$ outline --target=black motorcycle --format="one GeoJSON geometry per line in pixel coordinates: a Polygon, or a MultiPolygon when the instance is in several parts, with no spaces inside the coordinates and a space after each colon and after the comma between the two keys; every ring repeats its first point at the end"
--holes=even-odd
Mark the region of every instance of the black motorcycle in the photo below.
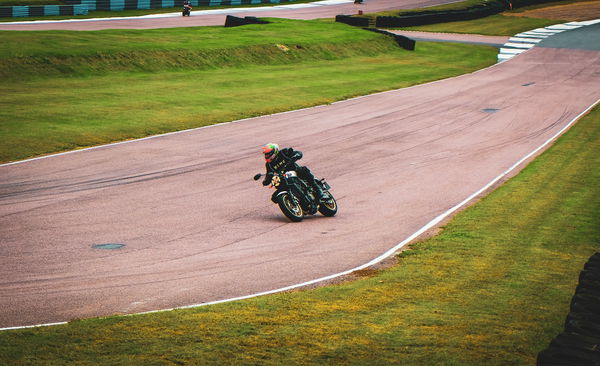
{"type": "Polygon", "coordinates": [[[192,6],[185,4],[183,6],[182,12],[182,16],[190,16],[190,12],[192,8],[192,6]]]}
{"type": "MultiPolygon", "coordinates": [[[[333,195],[329,192],[330,186],[324,179],[316,180],[316,183],[320,185],[324,193],[323,199],[319,202],[316,197],[315,189],[298,177],[296,171],[288,171],[282,174],[274,174],[270,185],[276,189],[271,198],[272,202],[277,203],[284,215],[294,222],[301,222],[305,214],[312,215],[318,212],[325,216],[329,217],[334,216],[337,212],[337,203],[333,195]]],[[[260,173],[254,176],[254,181],[259,179],[264,175],[260,173]]]]}

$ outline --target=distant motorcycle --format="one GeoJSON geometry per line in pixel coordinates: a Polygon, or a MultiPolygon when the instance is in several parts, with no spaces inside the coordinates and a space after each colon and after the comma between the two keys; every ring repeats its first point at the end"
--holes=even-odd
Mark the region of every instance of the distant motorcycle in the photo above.
{"type": "MultiPolygon", "coordinates": [[[[312,187],[303,180],[298,177],[296,171],[288,171],[283,174],[274,174],[270,185],[276,189],[271,198],[272,202],[277,203],[284,215],[294,222],[301,222],[305,214],[312,215],[318,212],[325,216],[330,217],[334,216],[337,212],[338,207],[334,196],[329,192],[330,186],[324,179],[318,180],[315,182],[320,185],[325,195],[323,199],[319,202],[316,197],[316,193],[312,187]]],[[[264,175],[259,173],[252,178],[257,181],[264,175]]]]}
{"type": "Polygon", "coordinates": [[[182,11],[182,16],[190,16],[190,11],[191,13],[192,6],[184,3],[182,11]]]}

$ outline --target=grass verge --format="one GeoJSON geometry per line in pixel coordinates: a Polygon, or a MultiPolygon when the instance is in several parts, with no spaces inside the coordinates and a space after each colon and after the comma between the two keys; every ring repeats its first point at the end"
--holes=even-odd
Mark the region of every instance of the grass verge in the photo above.
{"type": "MultiPolygon", "coordinates": [[[[403,28],[405,30],[451,33],[457,33],[506,36],[510,36],[533,29],[575,20],[594,19],[598,6],[586,0],[563,1],[551,2],[519,8],[483,18],[466,21],[459,21],[403,28]]],[[[399,14],[410,14],[410,12],[435,9],[440,10],[457,10],[477,3],[472,1],[467,1],[443,6],[424,9],[414,9],[409,12],[400,12],[399,14]]],[[[391,13],[381,13],[376,15],[399,15],[391,13]]]]}
{"type": "Polygon", "coordinates": [[[566,22],[566,20],[522,17],[515,17],[499,14],[483,18],[466,21],[459,21],[419,26],[400,28],[404,30],[451,33],[476,34],[496,36],[511,36],[526,31],[547,26],[566,22]]]}
{"type": "Polygon", "coordinates": [[[0,74],[5,77],[0,89],[0,161],[6,162],[44,154],[145,136],[333,102],[350,97],[417,84],[470,72],[494,63],[497,52],[495,48],[455,44],[419,43],[415,52],[402,50],[389,37],[340,24],[314,21],[308,22],[279,20],[272,24],[232,28],[193,28],[187,35],[191,42],[180,42],[180,30],[75,32],[0,32],[0,63],[0,74]]]}
{"type": "Polygon", "coordinates": [[[399,264],[356,281],[311,290],[286,293],[200,308],[137,316],[82,320],[59,326],[0,332],[0,364],[21,365],[124,365],[243,364],[278,365],[282,364],[427,365],[533,365],[538,352],[560,332],[583,265],[592,254],[600,249],[600,134],[600,110],[598,106],[574,126],[549,149],[515,177],[470,208],[458,214],[438,236],[413,245],[399,256],[399,264]]]}

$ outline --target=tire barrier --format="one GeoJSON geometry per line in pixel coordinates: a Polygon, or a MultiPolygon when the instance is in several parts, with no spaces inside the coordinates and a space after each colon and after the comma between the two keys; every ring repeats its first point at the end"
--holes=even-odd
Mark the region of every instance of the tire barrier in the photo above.
{"type": "Polygon", "coordinates": [[[256,17],[247,16],[244,18],[236,17],[231,15],[227,15],[224,27],[233,27],[246,25],[251,24],[267,24],[270,22],[261,20],[256,17]]]}
{"type": "MultiPolygon", "coordinates": [[[[463,21],[481,18],[501,13],[501,12],[515,8],[532,5],[557,1],[560,0],[491,0],[466,9],[442,11],[428,10],[417,12],[413,12],[405,15],[395,16],[377,16],[375,19],[375,27],[388,28],[398,28],[425,25],[457,21],[463,21]]],[[[369,27],[369,18],[357,16],[337,15],[336,21],[359,27],[369,27]]]]}
{"type": "MultiPolygon", "coordinates": [[[[115,11],[141,9],[151,9],[181,7],[183,6],[183,0],[64,0],[65,5],[25,6],[6,6],[0,7],[0,18],[13,17],[34,17],[64,15],[87,15],[89,11],[115,11]]],[[[295,0],[191,0],[192,6],[197,7],[201,7],[239,5],[290,2],[295,0]]]]}
{"type": "Polygon", "coordinates": [[[416,43],[416,41],[408,37],[396,34],[383,30],[381,30],[373,28],[363,28],[366,30],[372,31],[378,33],[384,34],[393,37],[399,46],[407,50],[414,51],[416,43]]]}
{"type": "Polygon", "coordinates": [[[600,366],[600,253],[595,253],[587,262],[580,274],[579,283],[571,302],[570,311],[565,320],[565,330],[553,339],[548,347],[538,354],[537,361],[537,366],[572,365],[579,365],[600,366]]]}
{"type": "Polygon", "coordinates": [[[481,18],[500,13],[507,9],[506,2],[497,0],[482,5],[478,5],[464,10],[436,11],[426,11],[414,13],[409,15],[397,16],[378,16],[375,23],[376,27],[392,28],[399,27],[406,27],[458,21],[463,21],[481,18]]]}
{"type": "Polygon", "coordinates": [[[336,15],[335,20],[337,22],[339,22],[347,24],[353,26],[361,27],[365,28],[369,27],[369,20],[368,18],[360,17],[354,17],[347,15],[336,15]]]}
{"type": "Polygon", "coordinates": [[[4,6],[0,7],[0,18],[15,17],[39,17],[46,16],[69,15],[84,15],[88,14],[88,5],[78,4],[76,5],[51,5],[29,6],[4,6]]]}

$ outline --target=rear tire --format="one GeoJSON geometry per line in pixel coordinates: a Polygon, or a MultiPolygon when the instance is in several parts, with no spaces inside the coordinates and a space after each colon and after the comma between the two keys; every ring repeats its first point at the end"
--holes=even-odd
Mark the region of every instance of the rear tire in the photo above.
{"type": "Polygon", "coordinates": [[[294,202],[288,193],[283,193],[277,197],[277,201],[280,208],[284,215],[294,222],[298,222],[302,221],[303,217],[303,211],[299,203],[294,202]]]}
{"type": "Polygon", "coordinates": [[[338,207],[335,198],[328,191],[327,194],[329,198],[329,199],[321,203],[318,209],[319,212],[323,215],[327,217],[331,217],[335,215],[337,212],[338,207]]]}

